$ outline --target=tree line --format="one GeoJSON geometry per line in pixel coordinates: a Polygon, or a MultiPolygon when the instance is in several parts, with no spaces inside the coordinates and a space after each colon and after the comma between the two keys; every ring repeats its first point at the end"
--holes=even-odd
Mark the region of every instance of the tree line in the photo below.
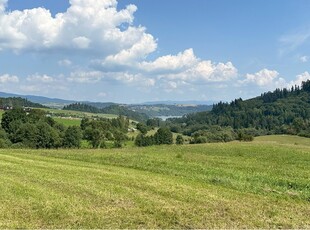
{"type": "Polygon", "coordinates": [[[83,139],[89,142],[93,148],[105,148],[107,141],[113,142],[115,147],[121,147],[128,138],[126,135],[129,125],[129,119],[123,116],[119,116],[118,118],[110,119],[101,118],[97,119],[92,119],[84,118],[81,122],[81,126],[72,126],[66,127],[47,115],[45,111],[37,109],[26,110],[21,108],[16,108],[7,111],[2,115],[0,133],[0,147],[3,148],[9,147],[28,148],[79,148],[83,139]]]}
{"type": "MultiPolygon", "coordinates": [[[[129,118],[122,116],[113,119],[101,118],[82,118],[80,126],[72,126],[66,127],[62,124],[57,122],[44,111],[39,109],[31,109],[15,108],[5,112],[2,116],[0,131],[0,148],[33,148],[37,149],[66,148],[80,148],[83,140],[89,143],[89,147],[96,148],[106,148],[110,147],[119,148],[124,146],[124,143],[130,139],[127,135],[129,128],[130,122],[129,118]]],[[[148,126],[143,123],[138,123],[137,127],[140,132],[135,139],[136,146],[143,146],[167,144],[173,144],[173,135],[169,128],[162,127],[158,129],[155,135],[147,136],[147,132],[156,126],[148,126]]],[[[160,125],[159,119],[150,119],[148,125],[160,125]]],[[[183,143],[182,135],[177,142],[179,144],[183,143]]]]}
{"type": "Polygon", "coordinates": [[[200,142],[228,141],[236,139],[243,139],[250,140],[250,136],[254,136],[274,134],[289,134],[310,137],[310,81],[306,81],[300,86],[296,86],[289,89],[277,89],[272,92],[263,93],[261,96],[248,100],[236,99],[229,103],[222,102],[215,104],[210,112],[203,112],[187,115],[180,118],[170,119],[166,122],[172,131],[179,132],[192,137],[194,142],[196,141],[200,142]]]}

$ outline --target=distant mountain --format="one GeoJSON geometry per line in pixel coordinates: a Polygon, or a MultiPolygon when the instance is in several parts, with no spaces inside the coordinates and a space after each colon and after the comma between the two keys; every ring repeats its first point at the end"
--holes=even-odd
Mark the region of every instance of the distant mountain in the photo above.
{"type": "Polygon", "coordinates": [[[9,93],[0,92],[0,97],[6,98],[13,97],[17,97],[26,99],[32,102],[41,104],[48,107],[61,109],[66,106],[73,104],[79,103],[89,105],[97,108],[101,110],[106,108],[110,108],[105,112],[108,112],[119,113],[123,115],[126,114],[138,118],[137,113],[143,114],[139,120],[145,120],[145,115],[150,117],[169,116],[182,116],[191,113],[206,111],[210,111],[212,108],[213,101],[166,101],[148,102],[140,104],[134,105],[119,104],[110,102],[98,102],[82,101],[68,100],[56,98],[50,98],[41,96],[27,95],[21,95],[9,93]],[[136,112],[132,114],[128,110],[136,112]]]}
{"type": "Polygon", "coordinates": [[[46,106],[51,107],[63,107],[64,105],[74,103],[75,101],[70,100],[66,100],[55,98],[50,98],[41,96],[27,95],[21,95],[9,93],[0,92],[0,97],[6,98],[13,97],[18,97],[26,99],[35,103],[39,103],[46,106]]]}
{"type": "Polygon", "coordinates": [[[7,109],[13,107],[13,108],[18,107],[24,107],[41,108],[46,108],[46,106],[44,106],[41,104],[32,102],[27,99],[26,99],[19,97],[8,97],[4,98],[0,97],[0,108],[3,109],[7,109]]]}
{"type": "Polygon", "coordinates": [[[0,97],[5,98],[14,97],[18,97],[26,99],[35,103],[38,103],[48,107],[58,108],[62,108],[67,105],[76,103],[80,102],[81,103],[88,104],[94,106],[98,108],[104,108],[115,104],[116,103],[109,102],[105,103],[99,102],[77,101],[73,100],[68,100],[56,98],[50,98],[41,96],[27,95],[21,95],[9,93],[0,92],[0,97]]]}

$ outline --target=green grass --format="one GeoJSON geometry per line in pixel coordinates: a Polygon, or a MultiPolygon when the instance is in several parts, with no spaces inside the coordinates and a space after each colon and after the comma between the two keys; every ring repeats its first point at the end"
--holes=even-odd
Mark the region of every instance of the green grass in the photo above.
{"type": "Polygon", "coordinates": [[[288,145],[294,144],[295,145],[299,145],[310,146],[310,138],[298,137],[299,136],[285,135],[272,135],[268,136],[263,136],[257,137],[255,138],[255,142],[265,142],[281,144],[288,145]]]}
{"type": "Polygon", "coordinates": [[[3,110],[0,110],[0,119],[2,119],[2,116],[4,112],[3,110]]]}
{"type": "Polygon", "coordinates": [[[62,124],[66,126],[80,126],[81,122],[81,119],[63,118],[54,117],[53,119],[57,122],[62,124]]]}
{"type": "Polygon", "coordinates": [[[97,114],[84,112],[76,111],[67,110],[53,109],[42,109],[55,116],[60,116],[65,115],[65,117],[70,117],[70,116],[79,118],[88,117],[99,117],[113,119],[111,118],[115,118],[119,117],[117,115],[109,114],[103,114],[99,113],[97,114]]]}
{"type": "Polygon", "coordinates": [[[134,148],[103,150],[0,150],[0,228],[310,228],[310,147],[302,144],[295,145],[295,139],[292,144],[257,140],[252,143],[239,143],[169,146],[154,146],[146,148],[134,148]]]}

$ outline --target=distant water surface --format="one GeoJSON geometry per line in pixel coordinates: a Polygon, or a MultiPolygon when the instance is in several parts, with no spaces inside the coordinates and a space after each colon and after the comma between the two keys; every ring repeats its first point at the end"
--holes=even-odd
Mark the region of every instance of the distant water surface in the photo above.
{"type": "Polygon", "coordinates": [[[159,118],[163,120],[164,121],[170,118],[180,118],[183,116],[157,116],[157,118],[159,118]]]}

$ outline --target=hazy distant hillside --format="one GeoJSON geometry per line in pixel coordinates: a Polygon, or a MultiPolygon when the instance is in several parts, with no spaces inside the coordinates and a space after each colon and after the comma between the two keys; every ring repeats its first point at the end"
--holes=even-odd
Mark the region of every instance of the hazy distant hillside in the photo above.
{"type": "MultiPolygon", "coordinates": [[[[95,107],[99,109],[103,109],[112,106],[113,110],[112,112],[116,113],[114,106],[119,106],[124,107],[128,110],[127,112],[123,111],[121,113],[131,113],[129,111],[140,113],[145,114],[149,117],[166,116],[182,116],[187,114],[205,111],[210,111],[212,108],[211,101],[207,102],[191,101],[162,101],[161,103],[157,102],[149,102],[139,105],[133,105],[119,104],[111,102],[100,102],[80,101],[68,100],[56,98],[50,98],[41,96],[27,95],[20,95],[8,93],[0,92],[0,97],[6,98],[11,97],[18,97],[23,98],[35,103],[38,103],[45,106],[53,108],[62,108],[69,105],[78,103],[85,104],[95,107]]],[[[125,110],[123,107],[121,110],[125,110]]]]}
{"type": "Polygon", "coordinates": [[[27,99],[22,98],[18,97],[14,97],[2,98],[0,96],[0,106],[1,108],[10,107],[24,107],[41,108],[46,108],[46,107],[38,103],[36,103],[32,102],[27,99]]]}
{"type": "Polygon", "coordinates": [[[111,105],[103,108],[98,108],[94,106],[88,104],[80,103],[75,103],[68,105],[63,108],[65,110],[81,111],[84,112],[97,113],[110,114],[126,116],[127,117],[134,120],[139,121],[145,122],[148,118],[149,117],[145,114],[141,113],[131,110],[125,106],[122,106],[114,104],[111,105]]]}
{"type": "Polygon", "coordinates": [[[88,104],[98,108],[104,108],[115,104],[116,103],[108,102],[94,102],[82,101],[68,100],[56,98],[50,98],[41,96],[27,95],[21,95],[8,93],[0,92],[0,97],[6,98],[11,97],[17,97],[24,98],[30,101],[37,103],[39,103],[46,106],[56,108],[62,108],[67,105],[80,102],[81,103],[88,104]]]}
{"type": "Polygon", "coordinates": [[[8,93],[0,92],[0,97],[6,98],[11,97],[18,97],[26,99],[35,103],[39,103],[46,106],[50,107],[61,108],[65,105],[70,104],[76,102],[71,100],[66,100],[55,98],[50,98],[41,96],[27,95],[21,95],[8,93]]]}
{"type": "Polygon", "coordinates": [[[169,116],[182,116],[187,114],[205,111],[209,111],[211,110],[213,106],[211,105],[184,105],[180,104],[176,105],[154,104],[156,105],[133,105],[127,106],[131,109],[137,112],[146,114],[150,117],[169,116]]]}
{"type": "Polygon", "coordinates": [[[156,101],[140,103],[143,105],[212,105],[218,102],[219,101],[198,101],[194,100],[188,101],[173,101],[170,100],[166,101],[156,101]]]}
{"type": "Polygon", "coordinates": [[[117,103],[107,102],[84,102],[84,103],[100,109],[102,109],[113,105],[117,105],[117,103]]]}

